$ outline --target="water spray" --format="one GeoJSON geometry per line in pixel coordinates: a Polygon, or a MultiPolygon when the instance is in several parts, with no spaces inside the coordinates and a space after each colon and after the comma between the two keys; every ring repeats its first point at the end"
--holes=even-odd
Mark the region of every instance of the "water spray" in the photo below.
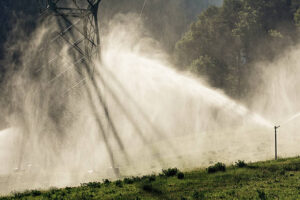
{"type": "MultiPolygon", "coordinates": [[[[60,27],[54,27],[61,31],[55,44],[48,40],[53,39],[45,32],[41,32],[41,45],[26,51],[24,63],[38,63],[37,67],[42,66],[46,57],[46,67],[38,71],[48,77],[47,82],[47,91],[29,77],[16,74],[11,81],[18,80],[26,86],[19,84],[17,90],[13,95],[18,108],[22,109],[21,120],[12,123],[24,130],[17,130],[14,137],[10,140],[11,134],[3,139],[0,134],[0,162],[4,161],[9,164],[0,166],[9,179],[4,182],[0,181],[0,192],[9,192],[20,188],[31,189],[50,186],[62,187],[101,178],[109,178],[123,176],[132,176],[147,173],[157,172],[163,167],[197,168],[201,165],[208,165],[210,161],[218,160],[226,162],[232,162],[237,159],[262,160],[269,157],[269,148],[262,148],[271,145],[273,141],[267,131],[272,129],[273,124],[217,90],[209,87],[195,79],[177,72],[157,55],[157,49],[151,46],[147,36],[147,51],[153,48],[154,52],[136,51],[144,46],[144,29],[139,32],[140,26],[136,15],[120,15],[109,24],[108,35],[104,39],[103,64],[97,64],[92,78],[84,73],[77,75],[76,71],[69,73],[72,69],[88,69],[88,64],[96,59],[91,57],[96,54],[97,40],[90,42],[98,31],[82,30],[78,27],[91,27],[90,21],[86,22],[80,18],[80,24],[74,16],[79,9],[71,8],[63,13],[65,17],[70,10],[72,24],[60,16],[54,14],[53,18],[59,17],[60,27]],[[50,65],[46,56],[40,56],[40,52],[48,51],[43,43],[55,45],[49,52],[49,58],[56,53],[67,58],[68,64],[59,59],[50,65]],[[66,112],[71,114],[65,120],[63,111],[61,120],[55,121],[48,111],[59,110],[61,104],[67,106],[66,112]],[[28,92],[26,101],[17,101],[24,98],[23,92],[28,88],[43,94],[44,98],[28,92]],[[14,164],[26,165],[29,172],[16,168],[20,173],[11,173],[14,164]],[[87,37],[81,45],[72,43],[82,37],[81,31],[87,37]],[[67,92],[68,101],[52,98],[67,92]],[[72,44],[64,44],[61,35],[69,38],[72,44]],[[19,142],[25,148],[16,148],[17,142],[24,139],[27,143],[19,142]],[[59,50],[67,45],[74,47],[65,52],[59,50]],[[84,42],[91,45],[81,51],[76,50],[80,47],[85,47],[84,42]],[[59,69],[51,71],[53,64],[57,63],[59,69]],[[71,96],[77,87],[79,91],[75,97],[71,96]],[[23,132],[30,132],[30,137],[23,137],[23,132]],[[33,170],[37,172],[34,179],[30,176],[33,170]],[[17,159],[20,154],[25,155],[23,159],[17,159]],[[26,123],[33,130],[27,131],[26,123]],[[48,87],[48,81],[54,87],[48,87]],[[134,73],[139,75],[132,78],[134,73]],[[26,174],[19,178],[21,173],[26,174]],[[47,102],[52,103],[48,107],[47,102]],[[239,122],[243,117],[243,123],[239,122]],[[40,169],[44,173],[38,173],[40,169]],[[86,93],[80,92],[85,89],[86,93]]],[[[275,159],[277,159],[277,130],[280,126],[275,126],[275,159]]],[[[141,13],[142,14],[146,4],[145,0],[141,13]]],[[[32,43],[37,44],[35,38],[32,43]]],[[[41,78],[41,82],[46,80],[41,78]]]]}
{"type": "Polygon", "coordinates": [[[279,126],[274,126],[275,132],[275,160],[277,160],[277,129],[281,127],[279,126]]]}

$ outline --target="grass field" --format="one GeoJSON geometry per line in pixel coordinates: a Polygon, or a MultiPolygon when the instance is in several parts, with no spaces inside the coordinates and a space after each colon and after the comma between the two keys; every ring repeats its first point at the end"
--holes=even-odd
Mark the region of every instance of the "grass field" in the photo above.
{"type": "Polygon", "coordinates": [[[152,175],[141,177],[132,177],[114,182],[107,180],[101,182],[96,182],[83,184],[79,187],[56,189],[55,188],[45,191],[39,191],[35,190],[22,193],[15,193],[8,197],[2,197],[1,200],[14,199],[55,199],[59,200],[64,199],[88,200],[93,199],[130,199],[134,200],[143,199],[168,199],[172,200],[197,199],[300,199],[300,157],[294,158],[280,159],[277,161],[271,161],[252,163],[239,162],[235,165],[224,168],[222,164],[205,169],[200,169],[183,173],[176,169],[169,169],[164,171],[158,175],[152,175]]]}

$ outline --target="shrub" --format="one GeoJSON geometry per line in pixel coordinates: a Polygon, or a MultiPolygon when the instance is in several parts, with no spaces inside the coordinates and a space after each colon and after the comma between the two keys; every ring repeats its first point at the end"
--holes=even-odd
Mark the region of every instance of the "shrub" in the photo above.
{"type": "Polygon", "coordinates": [[[41,191],[36,190],[32,190],[31,193],[33,197],[40,196],[42,194],[41,191]]]}
{"type": "Polygon", "coordinates": [[[17,198],[22,198],[30,196],[33,196],[34,197],[42,195],[42,192],[37,190],[27,190],[23,192],[13,192],[14,197],[17,198]]]}
{"type": "Polygon", "coordinates": [[[170,168],[166,170],[162,170],[163,174],[168,177],[173,176],[174,176],[178,173],[178,169],[176,168],[170,168]]]}
{"type": "Polygon", "coordinates": [[[92,182],[88,183],[84,183],[80,185],[83,186],[93,188],[100,188],[101,187],[101,183],[97,182],[92,182]]]}
{"type": "Polygon", "coordinates": [[[28,196],[30,196],[30,191],[26,190],[28,191],[20,192],[13,192],[13,194],[14,198],[22,198],[28,196]]]}
{"type": "Polygon", "coordinates": [[[134,178],[125,178],[124,181],[125,184],[133,184],[134,182],[134,178]]]}
{"type": "Polygon", "coordinates": [[[105,185],[108,185],[112,182],[110,180],[107,179],[103,180],[103,181],[105,185]]]}
{"type": "Polygon", "coordinates": [[[240,160],[238,160],[235,164],[235,166],[239,168],[243,168],[247,166],[247,165],[244,161],[240,160]]]}
{"type": "Polygon", "coordinates": [[[150,175],[149,177],[148,175],[148,180],[151,182],[156,180],[156,176],[154,175],[150,175]]]}
{"type": "MultiPolygon", "coordinates": [[[[87,192],[84,192],[80,193],[76,193],[75,198],[73,199],[80,200],[89,200],[93,198],[93,195],[91,193],[87,192]]],[[[61,199],[63,198],[59,198],[57,199],[61,199]]]]}
{"type": "Polygon", "coordinates": [[[51,194],[50,192],[45,192],[41,195],[44,197],[50,199],[52,195],[51,194]]]}
{"type": "Polygon", "coordinates": [[[180,172],[177,174],[177,178],[180,179],[184,179],[184,173],[180,172]]]}
{"type": "Polygon", "coordinates": [[[148,176],[144,176],[140,179],[143,180],[147,180],[151,182],[156,180],[156,176],[154,175],[146,175],[148,176]]]}
{"type": "Polygon", "coordinates": [[[134,177],[128,178],[128,177],[124,179],[124,183],[127,184],[133,184],[134,182],[138,182],[142,180],[142,178],[140,177],[134,177]]]}
{"type": "Polygon", "coordinates": [[[51,187],[49,191],[51,194],[54,194],[59,191],[56,187],[51,187]]]}
{"type": "Polygon", "coordinates": [[[208,173],[214,173],[219,171],[224,172],[226,171],[226,167],[225,164],[219,162],[217,163],[213,166],[208,167],[207,169],[208,173]]]}
{"type": "Polygon", "coordinates": [[[118,187],[122,187],[123,185],[122,186],[122,181],[121,180],[117,180],[115,183],[116,186],[118,187]]]}
{"type": "Polygon", "coordinates": [[[136,177],[131,178],[136,182],[141,181],[141,177],[136,176],[136,177]]]}

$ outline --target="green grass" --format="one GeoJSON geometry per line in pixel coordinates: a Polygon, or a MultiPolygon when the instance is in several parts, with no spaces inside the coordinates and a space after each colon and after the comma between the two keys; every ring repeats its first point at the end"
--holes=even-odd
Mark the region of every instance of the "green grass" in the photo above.
{"type": "Polygon", "coordinates": [[[155,199],[159,200],[164,199],[177,200],[208,199],[300,199],[300,158],[295,158],[281,159],[277,161],[271,161],[252,163],[248,164],[239,162],[233,166],[227,166],[225,172],[219,171],[212,173],[208,173],[206,169],[201,169],[188,172],[184,172],[184,177],[178,176],[179,170],[175,176],[173,170],[165,171],[157,176],[153,175],[140,177],[127,178],[122,181],[101,183],[96,182],[83,184],[79,187],[59,189],[52,189],[45,191],[27,191],[23,193],[15,193],[10,196],[0,198],[0,200],[17,199],[25,199],[29,200],[38,199],[74,199],[78,200],[93,199],[130,199],[134,200],[143,199],[155,199]]]}

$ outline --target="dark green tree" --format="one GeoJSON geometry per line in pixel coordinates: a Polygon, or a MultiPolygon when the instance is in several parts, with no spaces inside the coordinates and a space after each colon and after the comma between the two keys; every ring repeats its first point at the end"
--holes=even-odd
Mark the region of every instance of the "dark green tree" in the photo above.
{"type": "Polygon", "coordinates": [[[252,63],[262,60],[271,60],[285,48],[296,43],[298,38],[296,31],[296,25],[300,23],[298,10],[300,5],[295,0],[225,0],[222,7],[210,7],[204,12],[200,14],[196,22],[192,23],[189,29],[182,38],[176,45],[176,51],[175,55],[180,69],[185,70],[190,70],[202,76],[205,76],[212,85],[223,89],[229,94],[237,98],[243,98],[248,94],[252,86],[248,78],[256,71],[252,63]]]}

